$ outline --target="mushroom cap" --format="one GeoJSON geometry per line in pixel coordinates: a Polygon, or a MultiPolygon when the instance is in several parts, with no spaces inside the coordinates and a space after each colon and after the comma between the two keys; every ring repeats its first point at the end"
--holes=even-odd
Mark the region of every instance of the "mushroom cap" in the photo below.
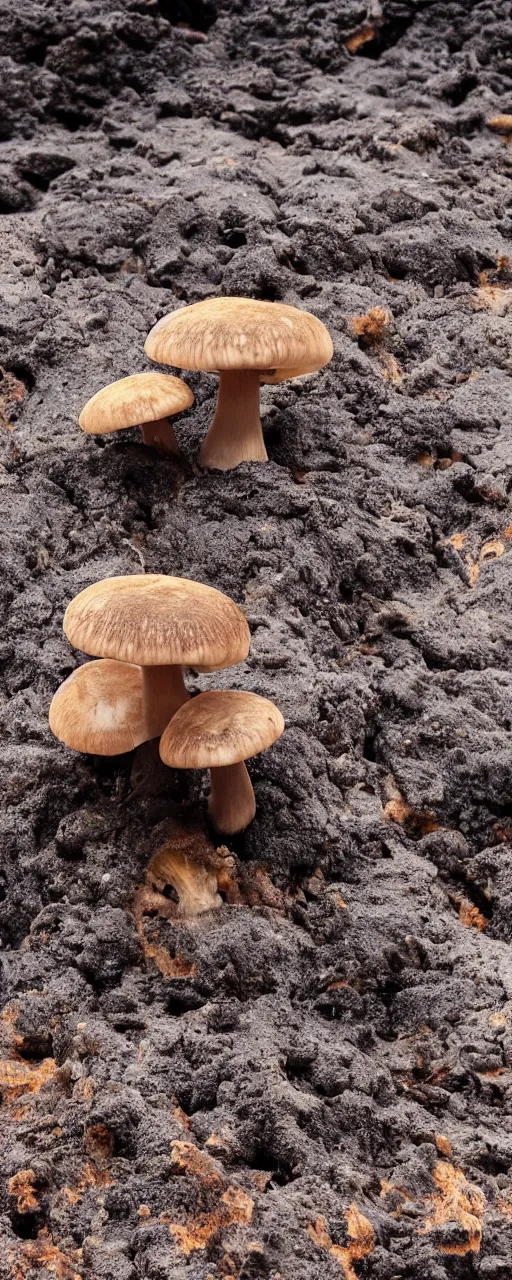
{"type": "Polygon", "coordinates": [[[104,434],[158,420],[189,408],[194,403],[194,396],[189,387],[179,378],[152,371],[147,371],[123,378],[108,385],[96,393],[86,404],[79,417],[79,425],[84,432],[91,434],[104,434]]]}
{"type": "Polygon", "coordinates": [[[285,304],[244,298],[221,297],[205,300],[180,309],[162,318],[152,329],[145,343],[146,354],[157,362],[170,364],[181,368],[214,372],[244,369],[261,370],[263,381],[279,381],[317,370],[330,361],[333,354],[333,344],[327,329],[319,319],[310,313],[285,304]]]}
{"type": "Polygon", "coordinates": [[[235,764],[263,751],[272,745],[282,734],[285,724],[282,714],[271,701],[249,692],[203,692],[181,707],[172,718],[160,739],[160,756],[165,763],[176,768],[212,768],[235,764]]]}
{"type": "Polygon", "coordinates": [[[243,661],[249,652],[250,634],[246,619],[236,604],[218,590],[184,578],[148,574],[108,578],[86,588],[67,606],[63,624],[64,632],[71,644],[87,653],[142,665],[212,665],[217,669],[243,661]]]}
{"type": "Polygon", "coordinates": [[[130,751],[147,739],[143,708],[142,673],[139,666],[108,660],[101,660],[87,663],[77,668],[63,683],[53,697],[48,715],[51,731],[67,746],[81,752],[108,756],[130,751]]]}

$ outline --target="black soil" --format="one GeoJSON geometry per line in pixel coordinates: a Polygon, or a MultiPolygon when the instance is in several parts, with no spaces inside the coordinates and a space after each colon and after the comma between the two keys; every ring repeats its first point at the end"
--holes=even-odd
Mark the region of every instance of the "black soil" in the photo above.
{"type": "Polygon", "coordinates": [[[0,917],[6,1002],[1,1025],[1,1280],[355,1280],[506,1279],[512,1275],[512,673],[511,331],[512,17],[510,4],[402,2],[271,0],[1,0],[0,11],[1,414],[2,616],[0,917]],[[53,691],[81,660],[62,636],[62,612],[74,594],[100,578],[144,571],[188,576],[224,590],[245,609],[253,636],[249,661],[216,677],[188,673],[189,689],[241,687],[274,699],[287,718],[286,735],[250,767],[258,802],[257,820],[216,859],[224,905],[192,921],[180,921],[174,891],[146,883],[148,862],[170,832],[209,847],[201,826],[207,777],[164,770],[154,744],[110,761],[78,756],[53,739],[46,720],[53,691]],[[162,313],[219,293],[285,301],[319,315],[334,336],[335,358],[320,374],[262,391],[269,463],[203,475],[194,462],[214,406],[216,378],[185,373],[197,404],[177,422],[183,465],[145,449],[136,430],[97,440],[81,435],[76,415],[103,384],[144,367],[143,338],[162,313]]]}

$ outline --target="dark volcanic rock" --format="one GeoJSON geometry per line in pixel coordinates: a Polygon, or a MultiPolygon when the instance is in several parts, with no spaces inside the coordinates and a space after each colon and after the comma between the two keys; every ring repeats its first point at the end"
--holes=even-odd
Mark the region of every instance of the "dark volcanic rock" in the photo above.
{"type": "Polygon", "coordinates": [[[511,591],[512,541],[511,156],[503,117],[512,115],[511,5],[451,3],[261,0],[27,0],[0,2],[0,198],[2,294],[0,341],[2,692],[0,927],[5,1007],[0,1023],[0,1128],[4,1155],[0,1193],[0,1280],[83,1276],[85,1280],[336,1280],[453,1280],[509,1277],[512,1257],[511,965],[512,835],[511,591]],[[105,576],[143,570],[193,577],[231,594],[248,613],[253,647],[245,665],[212,676],[189,674],[190,689],[242,687],[273,698],[288,719],[285,736],[250,766],[258,801],[257,820],[218,857],[223,907],[186,924],[172,899],[145,885],[146,867],[169,822],[194,823],[205,807],[206,779],[158,768],[154,746],[110,761],[78,756],[55,742],[46,723],[51,694],[79,661],[60,631],[65,604],[82,588],[105,576]],[[146,367],[143,340],[156,318],[186,302],[231,293],[287,302],[318,314],[334,335],[335,359],[319,374],[262,390],[269,463],[202,475],[193,464],[213,410],[215,377],[185,372],[197,402],[176,426],[185,462],[166,460],[142,445],[137,432],[96,439],[80,435],[77,412],[102,384],[146,367]]]}

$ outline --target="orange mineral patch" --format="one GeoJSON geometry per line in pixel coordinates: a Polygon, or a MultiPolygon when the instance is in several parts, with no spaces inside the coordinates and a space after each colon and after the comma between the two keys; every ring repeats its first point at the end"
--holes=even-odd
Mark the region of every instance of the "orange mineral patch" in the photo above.
{"type": "Polygon", "coordinates": [[[171,1162],[174,1169],[182,1173],[186,1173],[198,1178],[201,1183],[207,1187],[222,1186],[224,1179],[222,1171],[211,1156],[201,1150],[192,1143],[186,1141],[176,1140],[171,1143],[171,1162]]]}
{"type": "Polygon", "coordinates": [[[268,1185],[272,1180],[272,1173],[265,1171],[255,1170],[251,1173],[251,1177],[258,1190],[264,1193],[268,1185]]]}
{"type": "Polygon", "coordinates": [[[462,1170],[447,1161],[443,1160],[437,1163],[433,1171],[433,1178],[439,1190],[428,1199],[432,1209],[425,1223],[419,1230],[419,1234],[427,1234],[437,1227],[452,1222],[462,1229],[466,1239],[460,1243],[435,1246],[442,1252],[463,1256],[470,1252],[479,1252],[482,1234],[482,1220],[486,1204],[485,1196],[480,1188],[468,1182],[462,1170]]]}
{"type": "Polygon", "coordinates": [[[74,1187],[65,1186],[63,1189],[63,1194],[69,1204],[74,1204],[79,1203],[88,1189],[92,1187],[106,1187],[112,1184],[112,1178],[107,1168],[100,1168],[91,1160],[86,1162],[82,1169],[82,1173],[78,1181],[74,1187]]]}
{"type": "MultiPolygon", "coordinates": [[[[447,1159],[442,1159],[435,1165],[432,1176],[437,1188],[433,1194],[417,1200],[404,1189],[384,1179],[381,1183],[381,1198],[394,1205],[392,1216],[399,1218],[406,1202],[414,1204],[426,1213],[424,1220],[416,1229],[419,1235],[425,1235],[442,1226],[452,1226],[456,1232],[457,1243],[436,1243],[435,1247],[442,1253],[464,1256],[469,1252],[479,1252],[482,1233],[482,1221],[486,1205],[485,1197],[480,1188],[468,1182],[462,1170],[456,1167],[447,1159]]],[[[451,1145],[448,1139],[442,1135],[436,1135],[436,1147],[441,1154],[451,1155],[451,1145]]]]}
{"type": "Polygon", "coordinates": [[[440,829],[432,812],[415,810],[404,798],[397,794],[390,799],[384,807],[383,811],[385,819],[403,826],[407,825],[425,834],[440,829]]]}
{"type": "Polygon", "coordinates": [[[273,884],[267,870],[260,866],[253,869],[251,876],[247,876],[242,897],[249,906],[261,905],[271,907],[277,910],[283,909],[284,903],[283,893],[273,884]]]}
{"type": "Polygon", "coordinates": [[[403,798],[396,797],[388,801],[384,808],[384,814],[387,820],[395,822],[402,825],[412,816],[413,810],[403,798]]]}
{"type": "Polygon", "coordinates": [[[26,1061],[14,1059],[0,1059],[0,1091],[4,1092],[8,1099],[12,1100],[24,1093],[38,1093],[46,1083],[54,1077],[58,1070],[56,1062],[53,1058],[44,1059],[34,1067],[26,1061]]]}
{"type": "Polygon", "coordinates": [[[483,544],[480,553],[480,562],[482,562],[494,559],[499,558],[504,554],[505,548],[504,543],[499,539],[492,539],[483,544]]]}
{"type": "Polygon", "coordinates": [[[345,1212],[349,1241],[348,1246],[339,1246],[332,1243],[326,1220],[322,1215],[318,1215],[314,1224],[310,1224],[307,1229],[309,1236],[318,1248],[326,1250],[339,1264],[342,1268],[345,1280],[358,1280],[352,1263],[361,1260],[372,1252],[375,1244],[375,1235],[371,1223],[353,1202],[345,1212]]]}
{"type": "Polygon", "coordinates": [[[176,978],[194,976],[196,972],[195,966],[191,964],[178,952],[175,956],[171,956],[170,952],[158,939],[158,929],[153,925],[151,929],[152,936],[148,937],[149,923],[145,917],[158,915],[165,919],[176,919],[176,905],[161,893],[143,885],[136,891],[133,903],[133,913],[140,942],[145,958],[153,961],[163,976],[176,978]]]}
{"type": "Polygon", "coordinates": [[[363,26],[351,35],[345,41],[345,46],[349,52],[354,54],[363,45],[374,39],[377,33],[377,28],[372,22],[366,22],[363,26]]]}
{"type": "Polygon", "coordinates": [[[365,346],[372,346],[378,344],[382,339],[385,329],[389,327],[391,320],[390,312],[384,307],[379,306],[370,309],[368,313],[356,316],[352,318],[351,323],[352,330],[363,343],[365,346]]]}
{"type": "Polygon", "coordinates": [[[462,898],[459,904],[459,918],[462,924],[469,928],[475,928],[480,931],[484,930],[488,923],[488,919],[480,912],[476,906],[466,899],[462,898]]]}
{"type": "Polygon", "coordinates": [[[380,1186],[380,1198],[395,1206],[393,1209],[389,1209],[393,1217],[398,1218],[401,1216],[403,1205],[407,1202],[411,1202],[413,1198],[405,1189],[385,1179],[381,1179],[380,1186]]]}
{"type": "Polygon", "coordinates": [[[84,1147],[87,1153],[95,1162],[102,1163],[106,1163],[111,1158],[114,1147],[114,1136],[104,1123],[98,1123],[87,1128],[84,1139],[84,1147]]]}
{"type": "Polygon", "coordinates": [[[228,1136],[213,1131],[206,1141],[205,1146],[210,1148],[229,1153],[232,1148],[232,1142],[228,1136]]]}
{"type": "Polygon", "coordinates": [[[471,558],[473,556],[466,556],[467,572],[467,577],[468,585],[475,586],[476,579],[480,572],[480,563],[471,558]]]}
{"type": "Polygon", "coordinates": [[[205,1249],[211,1240],[227,1228],[235,1224],[251,1224],[254,1204],[250,1196],[240,1188],[226,1183],[224,1172],[209,1155],[188,1142],[174,1141],[171,1145],[171,1160],[175,1171],[197,1178],[204,1193],[210,1193],[214,1204],[209,1212],[203,1211],[189,1219],[186,1224],[172,1222],[167,1214],[162,1214],[160,1220],[168,1225],[170,1233],[180,1249],[187,1256],[197,1250],[205,1249]]]}
{"type": "Polygon", "coordinates": [[[499,114],[487,120],[488,127],[504,136],[512,135],[512,115],[508,114],[499,114]]]}
{"type": "Polygon", "coordinates": [[[35,1192],[36,1176],[32,1168],[21,1170],[8,1180],[8,1195],[16,1198],[16,1207],[18,1213],[23,1214],[39,1209],[39,1203],[35,1192]]]}
{"type": "Polygon", "coordinates": [[[450,1158],[453,1153],[451,1144],[448,1138],[442,1135],[436,1135],[435,1137],[436,1147],[439,1153],[450,1158]]]}
{"type": "Polygon", "coordinates": [[[174,1109],[172,1113],[174,1119],[181,1127],[187,1130],[191,1130],[191,1121],[181,1106],[177,1105],[174,1109]]]}
{"type": "MultiPolygon", "coordinates": [[[[502,538],[495,538],[485,541],[476,557],[468,553],[464,556],[468,574],[468,586],[473,587],[478,579],[481,567],[491,561],[502,557],[506,548],[502,538]]],[[[452,545],[457,552],[462,553],[466,540],[466,534],[457,533],[447,538],[446,542],[452,545]]],[[[504,530],[503,538],[511,537],[510,531],[504,530]]]]}
{"type": "Polygon", "coordinates": [[[218,1233],[234,1224],[250,1224],[253,1215],[254,1201],[240,1188],[228,1186],[225,1192],[221,1195],[216,1208],[209,1214],[201,1214],[184,1226],[174,1223],[169,1223],[169,1231],[183,1253],[188,1256],[195,1250],[204,1249],[218,1233]]]}
{"type": "Polygon", "coordinates": [[[17,1250],[11,1250],[8,1256],[12,1270],[11,1274],[12,1280],[25,1280],[29,1273],[37,1273],[45,1269],[58,1280],[82,1280],[82,1273],[77,1270],[81,1257],[81,1250],[77,1249],[68,1254],[64,1254],[53,1242],[47,1229],[46,1227],[39,1232],[36,1240],[25,1241],[17,1250]]]}

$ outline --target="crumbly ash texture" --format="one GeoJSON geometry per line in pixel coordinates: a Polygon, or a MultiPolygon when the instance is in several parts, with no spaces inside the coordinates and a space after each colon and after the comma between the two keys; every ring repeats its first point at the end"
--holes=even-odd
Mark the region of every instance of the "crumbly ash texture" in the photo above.
{"type": "Polygon", "coordinates": [[[0,1280],[209,1280],[509,1280],[512,1253],[511,1018],[512,863],[511,596],[512,579],[511,178],[510,5],[384,0],[368,7],[353,0],[157,0],[0,0],[0,272],[1,605],[0,914],[5,1009],[1,1020],[0,1280]],[[248,763],[258,811],[246,834],[213,849],[222,905],[190,920],[180,915],[179,890],[145,881],[164,823],[202,819],[209,782],[203,773],[166,770],[152,744],[107,762],[74,754],[55,742],[46,722],[51,697],[78,662],[62,632],[63,611],[76,594],[103,577],[144,573],[180,575],[216,586],[246,610],[252,633],[251,656],[235,670],[186,676],[190,691],[236,688],[268,697],[286,716],[287,730],[273,748],[248,763]],[[262,419],[269,462],[201,475],[195,463],[214,411],[218,376],[187,374],[197,404],[175,430],[186,465],[144,447],[137,428],[99,439],[78,430],[78,413],[100,386],[146,368],[145,336],[165,313],[222,294],[284,302],[315,314],[334,336],[334,359],[319,374],[262,389],[262,419]]]}

